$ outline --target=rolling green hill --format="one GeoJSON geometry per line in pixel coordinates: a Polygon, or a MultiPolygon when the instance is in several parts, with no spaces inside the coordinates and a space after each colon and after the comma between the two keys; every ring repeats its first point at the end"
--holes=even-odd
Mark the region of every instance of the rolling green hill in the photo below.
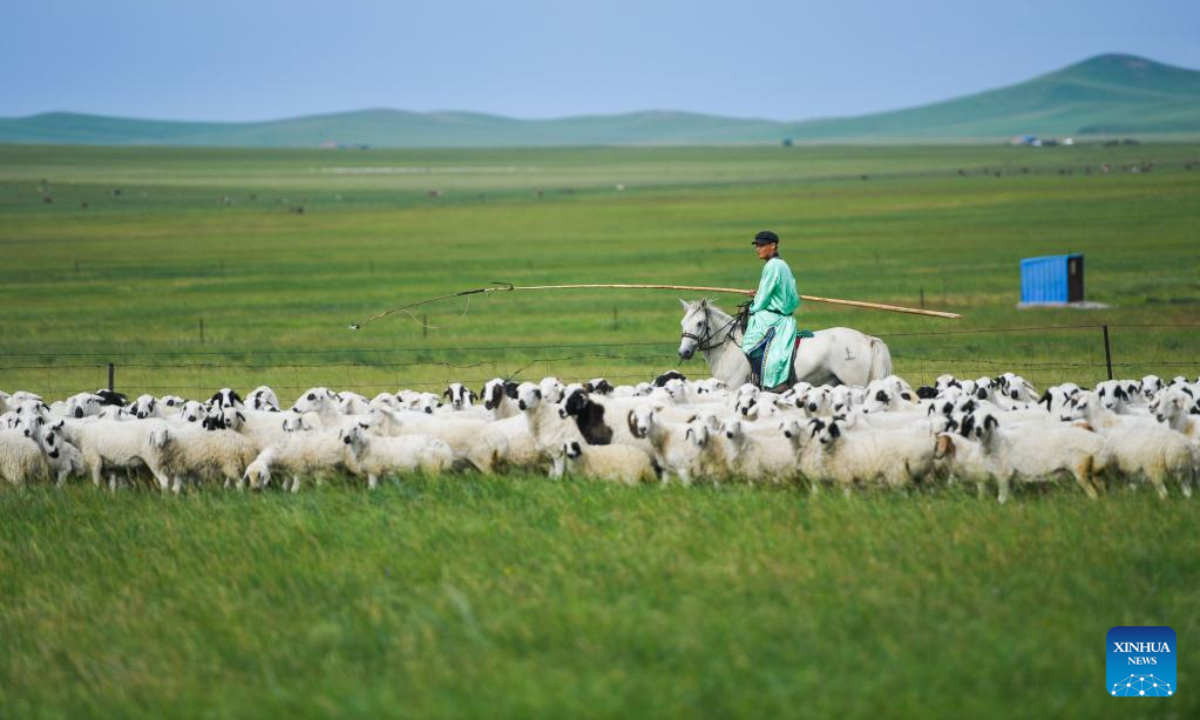
{"type": "Polygon", "coordinates": [[[251,123],[184,122],[131,119],[60,112],[0,120],[0,143],[123,144],[273,147],[315,147],[326,143],[386,147],[454,147],[625,144],[775,143],[786,137],[799,141],[928,141],[993,140],[1017,134],[1061,135],[1200,134],[1200,73],[1128,55],[1111,54],[1099,56],[1020,84],[924,106],[863,116],[790,122],[725,117],[673,111],[650,111],[617,115],[573,117],[547,120],[526,120],[469,112],[416,113],[385,108],[251,123]]]}

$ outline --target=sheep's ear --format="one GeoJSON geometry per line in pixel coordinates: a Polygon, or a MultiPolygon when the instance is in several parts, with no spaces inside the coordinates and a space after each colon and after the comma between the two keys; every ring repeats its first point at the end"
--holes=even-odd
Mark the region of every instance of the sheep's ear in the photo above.
{"type": "Polygon", "coordinates": [[[841,433],[840,427],[836,421],[830,423],[829,428],[830,435],[835,438],[840,437],[841,433]]]}
{"type": "Polygon", "coordinates": [[[973,430],[974,426],[974,416],[969,414],[964,417],[959,430],[961,435],[965,437],[969,437],[973,430]]]}
{"type": "Polygon", "coordinates": [[[998,427],[999,423],[998,419],[993,415],[990,414],[986,416],[984,423],[984,429],[993,428],[998,427]]]}
{"type": "Polygon", "coordinates": [[[881,390],[876,393],[875,400],[885,403],[889,401],[888,395],[882,390],[881,390]]]}
{"type": "Polygon", "coordinates": [[[236,417],[239,422],[243,422],[245,421],[245,417],[241,412],[237,412],[236,417]]]}
{"type": "Polygon", "coordinates": [[[679,298],[679,303],[680,301],[681,305],[685,311],[691,309],[691,307],[687,301],[681,298],[679,298]]]}
{"type": "Polygon", "coordinates": [[[444,397],[448,399],[450,398],[451,394],[449,387],[447,387],[447,389],[442,393],[441,397],[444,397]]]}
{"type": "Polygon", "coordinates": [[[358,426],[363,429],[368,429],[369,425],[365,423],[360,422],[359,421],[358,426]]]}

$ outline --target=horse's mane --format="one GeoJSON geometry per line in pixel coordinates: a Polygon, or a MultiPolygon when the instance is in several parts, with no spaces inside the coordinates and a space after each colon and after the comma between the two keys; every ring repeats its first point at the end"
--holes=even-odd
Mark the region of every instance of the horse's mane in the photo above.
{"type": "MultiPolygon", "coordinates": [[[[710,330],[718,332],[723,328],[734,322],[734,316],[724,311],[710,299],[702,297],[697,306],[703,311],[710,330]]],[[[733,327],[726,337],[735,342],[740,342],[744,328],[738,325],[733,327]]]]}
{"type": "Polygon", "coordinates": [[[702,298],[699,302],[699,307],[705,311],[706,316],[710,316],[714,315],[723,320],[731,319],[733,316],[723,310],[710,299],[706,298],[702,298]]]}

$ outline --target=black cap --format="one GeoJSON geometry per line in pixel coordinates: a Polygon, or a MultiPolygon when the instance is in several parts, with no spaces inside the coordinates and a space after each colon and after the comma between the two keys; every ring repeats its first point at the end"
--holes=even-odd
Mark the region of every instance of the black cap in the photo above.
{"type": "Polygon", "coordinates": [[[761,245],[779,242],[779,238],[774,232],[765,230],[757,233],[752,243],[754,245],[761,245]]]}

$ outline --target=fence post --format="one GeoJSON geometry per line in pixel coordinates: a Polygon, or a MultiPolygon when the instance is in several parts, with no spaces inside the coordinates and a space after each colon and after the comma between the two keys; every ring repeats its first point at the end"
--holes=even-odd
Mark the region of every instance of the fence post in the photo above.
{"type": "Polygon", "coordinates": [[[1107,373],[1107,379],[1112,381],[1113,377],[1112,360],[1109,336],[1109,329],[1107,324],[1102,326],[1107,373]]]}
{"type": "Polygon", "coordinates": [[[114,387],[115,367],[114,363],[110,362],[108,364],[108,389],[110,392],[114,391],[114,387]]]}

